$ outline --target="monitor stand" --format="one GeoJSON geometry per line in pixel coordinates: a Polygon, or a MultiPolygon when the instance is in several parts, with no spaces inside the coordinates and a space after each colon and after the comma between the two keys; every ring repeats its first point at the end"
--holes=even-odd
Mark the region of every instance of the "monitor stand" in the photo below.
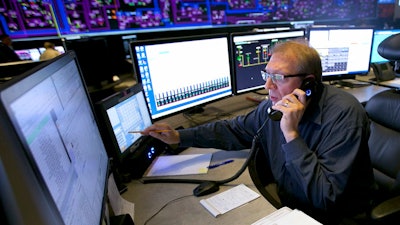
{"type": "Polygon", "coordinates": [[[192,108],[191,108],[185,112],[185,113],[190,115],[203,113],[204,112],[204,108],[201,106],[196,106],[192,108]]]}

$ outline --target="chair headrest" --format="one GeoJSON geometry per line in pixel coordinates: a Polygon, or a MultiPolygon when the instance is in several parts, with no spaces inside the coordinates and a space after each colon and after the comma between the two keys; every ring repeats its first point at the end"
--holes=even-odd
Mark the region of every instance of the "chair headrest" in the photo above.
{"type": "Polygon", "coordinates": [[[389,90],[378,93],[371,98],[366,104],[365,108],[368,114],[369,118],[375,122],[380,124],[386,127],[388,127],[394,130],[400,131],[400,92],[393,90],[389,90]]]}
{"type": "Polygon", "coordinates": [[[395,34],[383,40],[378,46],[377,50],[379,55],[380,55],[384,58],[390,60],[400,60],[400,34],[395,34]]]}

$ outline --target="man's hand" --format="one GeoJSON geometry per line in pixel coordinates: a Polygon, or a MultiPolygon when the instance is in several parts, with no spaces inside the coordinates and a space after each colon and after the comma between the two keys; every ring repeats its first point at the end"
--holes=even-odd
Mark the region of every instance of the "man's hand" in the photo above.
{"type": "Polygon", "coordinates": [[[176,130],[172,129],[168,124],[164,123],[157,123],[159,124],[154,124],[144,129],[141,133],[143,135],[149,135],[153,137],[162,141],[167,144],[178,144],[180,143],[180,139],[179,134],[176,130]]]}

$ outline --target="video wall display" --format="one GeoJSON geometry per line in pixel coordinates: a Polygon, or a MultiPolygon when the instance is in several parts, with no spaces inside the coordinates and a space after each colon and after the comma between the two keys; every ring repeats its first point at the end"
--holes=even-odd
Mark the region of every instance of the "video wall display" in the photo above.
{"type": "Polygon", "coordinates": [[[144,32],[177,29],[186,29],[204,27],[203,28],[235,25],[258,24],[285,21],[293,21],[312,20],[316,21],[331,20],[344,20],[376,17],[377,0],[295,0],[204,0],[39,0],[0,0],[0,24],[3,32],[10,34],[14,38],[49,36],[59,36],[79,34],[94,34],[108,32],[116,33],[127,32],[144,32]]]}

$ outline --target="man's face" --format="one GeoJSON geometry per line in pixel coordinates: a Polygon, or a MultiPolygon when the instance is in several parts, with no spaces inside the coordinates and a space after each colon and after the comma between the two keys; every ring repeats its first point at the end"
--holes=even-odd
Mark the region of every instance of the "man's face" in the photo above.
{"type": "MultiPolygon", "coordinates": [[[[269,92],[269,97],[274,105],[278,101],[282,99],[282,97],[288,94],[292,93],[293,90],[300,87],[302,82],[302,77],[286,77],[282,80],[276,80],[275,83],[271,77],[270,77],[266,80],[265,87],[269,92]]],[[[295,58],[289,54],[285,53],[276,53],[272,55],[265,69],[265,71],[271,74],[292,75],[297,73],[296,66],[295,58]]]]}

